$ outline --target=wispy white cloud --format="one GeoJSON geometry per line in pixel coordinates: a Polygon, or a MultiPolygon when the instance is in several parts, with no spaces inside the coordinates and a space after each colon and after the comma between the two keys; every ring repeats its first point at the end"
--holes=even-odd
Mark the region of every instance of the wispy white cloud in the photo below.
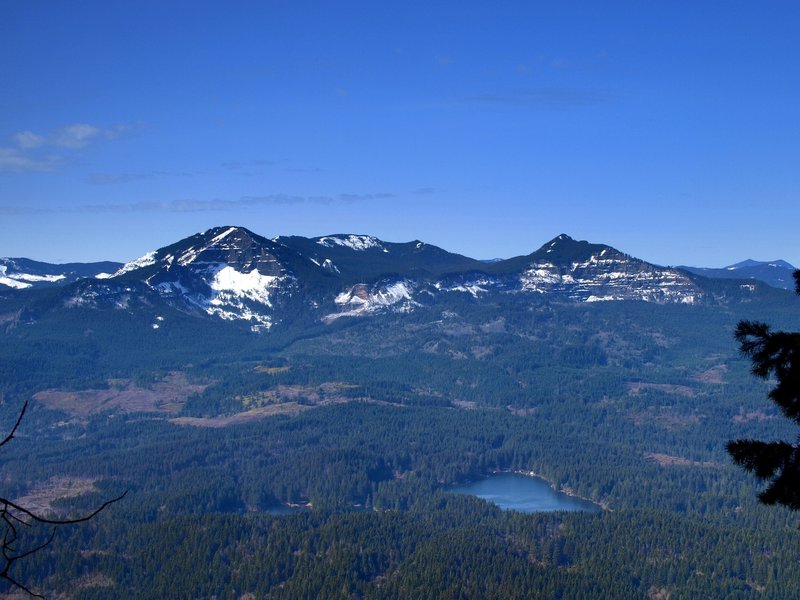
{"type": "Polygon", "coordinates": [[[222,168],[237,175],[249,177],[261,175],[279,167],[283,171],[287,172],[302,173],[318,173],[324,171],[320,168],[311,166],[291,166],[291,160],[283,157],[276,159],[236,160],[219,163],[222,168]]]}
{"type": "Polygon", "coordinates": [[[607,52],[603,50],[595,53],[589,56],[585,56],[578,58],[569,58],[561,56],[553,58],[550,62],[550,67],[556,70],[575,70],[586,71],[593,70],[604,67],[607,64],[609,56],[607,52]]]}
{"type": "Polygon", "coordinates": [[[437,66],[442,67],[449,67],[453,63],[453,59],[450,55],[438,54],[434,56],[434,61],[437,66]]]}
{"type": "Polygon", "coordinates": [[[395,195],[388,193],[377,193],[373,194],[341,194],[333,198],[333,201],[338,201],[348,203],[355,203],[368,201],[383,200],[393,198],[395,195]]]}
{"type": "Polygon", "coordinates": [[[316,167],[296,167],[294,168],[289,168],[285,169],[286,172],[301,173],[319,173],[323,172],[323,169],[316,167]]]}
{"type": "Polygon", "coordinates": [[[268,160],[258,159],[260,160],[238,161],[230,161],[221,163],[222,167],[239,175],[246,176],[253,176],[260,175],[268,169],[276,166],[285,161],[285,159],[277,160],[268,160]]]}
{"type": "Polygon", "coordinates": [[[94,185],[115,185],[165,177],[191,177],[199,173],[184,172],[166,171],[155,170],[157,171],[126,173],[91,173],[86,179],[87,182],[94,185]]]}
{"type": "Polygon", "coordinates": [[[571,69],[575,68],[575,64],[572,60],[564,58],[556,58],[551,61],[551,67],[555,69],[571,69]]]}
{"type": "Polygon", "coordinates": [[[536,108],[541,109],[565,109],[586,107],[605,103],[613,99],[612,95],[600,90],[572,88],[568,87],[541,87],[526,90],[502,93],[488,93],[469,96],[462,98],[466,103],[488,105],[503,105],[536,108]]]}
{"type": "Polygon", "coordinates": [[[39,155],[33,156],[17,148],[10,147],[0,147],[0,172],[42,172],[53,171],[57,169],[63,161],[60,156],[50,155],[39,155]]]}
{"type": "Polygon", "coordinates": [[[83,123],[79,123],[64,127],[59,130],[46,141],[51,145],[64,148],[82,148],[96,141],[104,139],[109,140],[117,139],[129,129],[127,126],[121,125],[110,128],[102,128],[83,123]]]}
{"type": "Polygon", "coordinates": [[[421,187],[410,192],[415,195],[429,195],[437,193],[439,190],[433,187],[421,187]]]}
{"type": "Polygon", "coordinates": [[[118,204],[88,204],[71,206],[38,207],[9,205],[0,207],[0,215],[48,214],[67,213],[130,213],[141,212],[178,213],[224,211],[235,209],[267,206],[314,204],[322,205],[351,204],[390,199],[395,196],[390,193],[346,193],[331,195],[304,196],[278,193],[260,196],[243,196],[233,199],[183,199],[159,202],[155,201],[146,201],[118,204]]]}
{"type": "Polygon", "coordinates": [[[64,165],[70,152],[84,148],[100,141],[117,139],[134,129],[129,125],[117,125],[106,128],[84,123],[76,123],[58,129],[47,134],[40,134],[29,130],[17,132],[11,136],[12,145],[0,148],[0,172],[20,172],[53,171],[64,165]]]}
{"type": "Polygon", "coordinates": [[[114,185],[135,182],[154,178],[160,176],[156,171],[149,173],[92,173],[85,178],[87,182],[94,185],[114,185]]]}
{"type": "Polygon", "coordinates": [[[13,138],[19,148],[23,150],[27,150],[37,148],[45,144],[45,140],[44,136],[38,135],[30,131],[23,131],[25,132],[20,132],[14,135],[13,138]]]}

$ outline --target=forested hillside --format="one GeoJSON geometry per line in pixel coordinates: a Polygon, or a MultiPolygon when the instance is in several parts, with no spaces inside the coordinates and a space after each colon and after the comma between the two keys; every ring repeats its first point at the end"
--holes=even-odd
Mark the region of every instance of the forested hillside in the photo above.
{"type": "MultiPolygon", "coordinates": [[[[730,463],[724,447],[729,439],[791,437],[794,433],[764,398],[769,386],[750,377],[748,361],[738,356],[732,333],[739,318],[756,318],[795,328],[800,321],[793,297],[778,290],[756,301],[716,306],[661,305],[637,301],[578,304],[500,294],[487,303],[465,293],[408,312],[338,319],[329,325],[302,322],[267,334],[163,307],[157,330],[135,310],[101,309],[40,310],[32,327],[21,320],[4,331],[0,356],[4,425],[9,429],[23,400],[34,401],[13,443],[2,449],[4,493],[62,515],[77,514],[127,489],[129,496],[87,524],[60,530],[53,544],[15,565],[15,575],[36,590],[77,598],[303,598],[464,598],[796,597],[800,591],[795,569],[800,543],[798,515],[756,503],[757,484],[730,463]],[[605,509],[599,513],[520,514],[504,512],[480,499],[451,495],[447,488],[498,471],[536,472],[560,489],[593,500],[605,509]]],[[[31,545],[48,532],[25,531],[31,545]]]]}

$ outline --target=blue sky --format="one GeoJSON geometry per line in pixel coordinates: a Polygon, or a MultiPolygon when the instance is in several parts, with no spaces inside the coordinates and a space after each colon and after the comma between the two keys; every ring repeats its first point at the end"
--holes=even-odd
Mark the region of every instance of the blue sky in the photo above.
{"type": "Polygon", "coordinates": [[[368,233],[389,241],[423,240],[479,259],[527,254],[560,233],[607,244],[655,263],[721,266],[746,258],[785,259],[799,266],[800,179],[800,3],[716,1],[384,1],[93,1],[1,0],[0,5],[0,201],[0,256],[21,256],[50,261],[127,260],[211,226],[237,224],[266,236],[368,233]]]}

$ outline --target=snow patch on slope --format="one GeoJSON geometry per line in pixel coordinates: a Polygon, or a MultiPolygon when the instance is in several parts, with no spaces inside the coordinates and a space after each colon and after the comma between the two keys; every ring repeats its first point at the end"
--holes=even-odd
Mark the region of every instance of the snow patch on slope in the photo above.
{"type": "Polygon", "coordinates": [[[200,248],[192,247],[187,250],[179,257],[176,259],[179,265],[184,266],[194,262],[198,255],[207,249],[218,244],[229,235],[238,229],[235,227],[230,227],[210,240],[200,248]]]}
{"type": "Polygon", "coordinates": [[[14,289],[24,289],[32,286],[31,284],[22,282],[12,278],[8,277],[4,277],[0,276],[0,284],[7,286],[14,289]]]}
{"type": "Polygon", "coordinates": [[[139,258],[129,262],[124,265],[112,275],[116,277],[131,271],[153,265],[156,261],[155,259],[156,251],[151,251],[139,258]]]}
{"type": "Polygon", "coordinates": [[[478,298],[480,294],[488,293],[490,287],[494,286],[495,282],[490,279],[482,279],[484,278],[451,285],[446,285],[441,282],[436,282],[433,286],[439,291],[468,293],[474,298],[478,298]]]}
{"type": "Polygon", "coordinates": [[[66,275],[37,275],[25,273],[16,273],[9,276],[17,281],[36,282],[57,282],[65,279],[66,275]]]}
{"type": "Polygon", "coordinates": [[[273,324],[272,316],[264,312],[273,308],[274,295],[290,277],[261,274],[257,269],[247,272],[241,272],[224,263],[214,263],[205,270],[203,278],[207,284],[210,293],[190,293],[183,285],[176,281],[159,283],[156,287],[162,295],[180,294],[206,313],[229,321],[240,320],[250,322],[254,331],[268,330],[273,324]]]}
{"type": "Polygon", "coordinates": [[[371,236],[361,235],[350,235],[346,236],[326,236],[319,239],[317,243],[326,247],[343,246],[358,251],[364,251],[373,248],[378,248],[387,253],[389,252],[381,243],[377,238],[371,236]]]}
{"type": "Polygon", "coordinates": [[[7,272],[7,267],[4,265],[0,265],[0,285],[4,285],[10,287],[14,289],[23,289],[31,286],[31,284],[25,283],[17,280],[17,279],[6,276],[7,272]]]}
{"type": "Polygon", "coordinates": [[[329,259],[325,259],[322,264],[322,267],[332,272],[339,274],[340,272],[339,268],[329,259]]]}
{"type": "MultiPolygon", "coordinates": [[[[54,283],[66,279],[66,276],[62,274],[58,275],[38,275],[27,273],[18,272],[12,273],[8,273],[8,269],[6,265],[0,265],[0,284],[15,289],[25,289],[31,287],[33,283],[45,282],[54,283]]],[[[15,268],[19,268],[13,261],[9,261],[15,268]]]]}
{"type": "Polygon", "coordinates": [[[218,304],[222,302],[221,298],[230,297],[243,297],[272,307],[270,293],[283,278],[277,276],[263,275],[255,269],[248,273],[241,273],[230,266],[224,266],[216,272],[209,285],[217,294],[211,303],[218,304]]]}
{"type": "Polygon", "coordinates": [[[334,300],[335,304],[341,308],[341,312],[330,314],[322,319],[329,322],[337,318],[345,316],[360,316],[374,313],[389,309],[399,312],[410,312],[417,304],[412,297],[413,289],[411,283],[405,280],[380,283],[370,287],[366,284],[357,284],[337,295],[334,300]]]}
{"type": "Polygon", "coordinates": [[[230,299],[224,305],[220,299],[219,304],[206,307],[206,313],[216,316],[225,320],[243,320],[251,323],[251,329],[255,332],[270,329],[272,325],[272,320],[270,316],[259,313],[248,308],[243,302],[230,299]]]}

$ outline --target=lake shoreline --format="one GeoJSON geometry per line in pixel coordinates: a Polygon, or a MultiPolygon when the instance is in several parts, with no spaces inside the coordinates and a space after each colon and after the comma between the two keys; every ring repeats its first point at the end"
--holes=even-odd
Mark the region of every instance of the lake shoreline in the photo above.
{"type": "Polygon", "coordinates": [[[526,477],[534,478],[540,480],[548,485],[554,492],[563,494],[569,497],[593,504],[604,512],[614,512],[614,509],[609,506],[607,502],[601,502],[578,494],[571,488],[567,486],[556,487],[555,483],[535,471],[518,469],[494,469],[483,478],[487,478],[492,475],[503,474],[514,474],[526,477]]]}

